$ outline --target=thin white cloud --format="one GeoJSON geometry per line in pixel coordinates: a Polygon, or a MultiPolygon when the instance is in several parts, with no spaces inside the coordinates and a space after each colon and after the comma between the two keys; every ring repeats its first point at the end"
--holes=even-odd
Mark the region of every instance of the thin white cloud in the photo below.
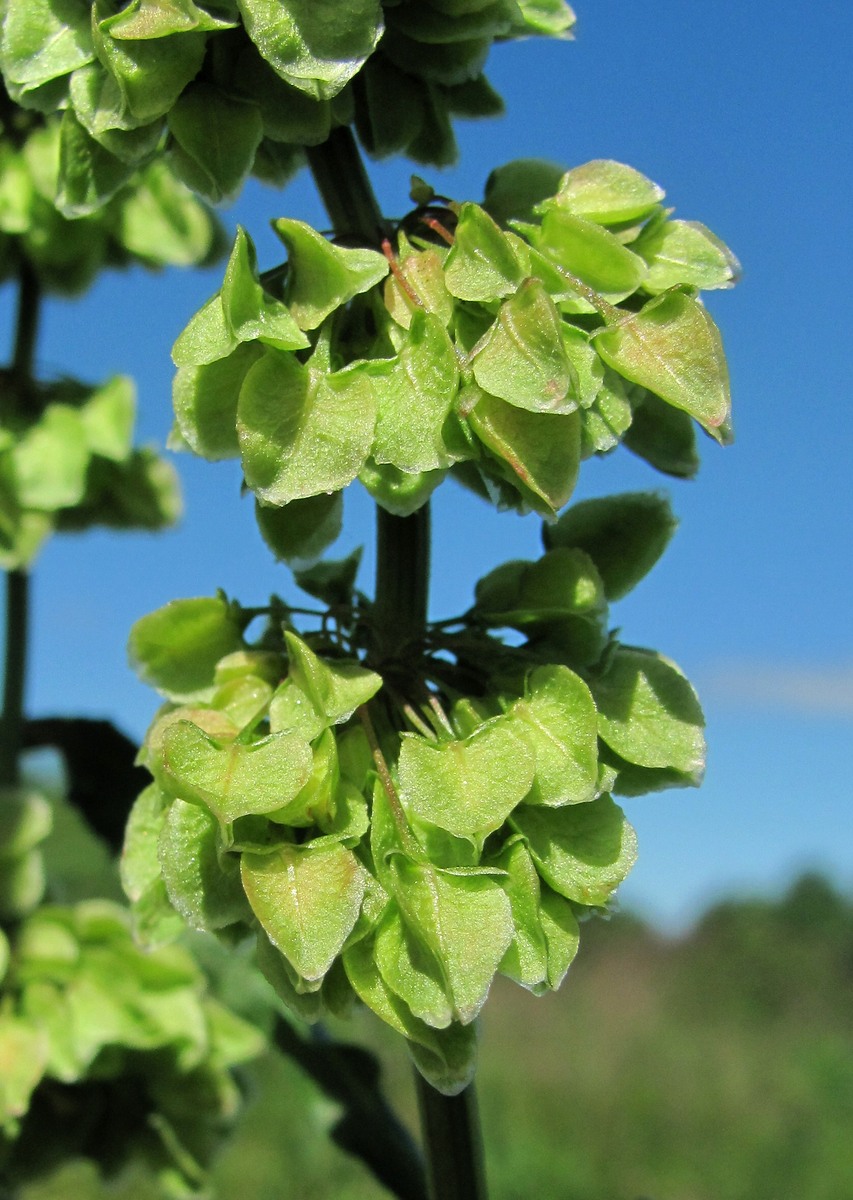
{"type": "Polygon", "coordinates": [[[799,665],[776,662],[747,662],[720,663],[708,671],[701,692],[721,702],[728,702],[809,715],[825,715],[853,719],[853,662],[835,665],[799,665]]]}

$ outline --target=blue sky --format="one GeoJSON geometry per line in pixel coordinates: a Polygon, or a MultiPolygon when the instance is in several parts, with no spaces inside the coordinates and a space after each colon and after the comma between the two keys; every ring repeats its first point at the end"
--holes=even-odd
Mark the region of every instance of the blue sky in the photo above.
{"type": "MultiPolygon", "coordinates": [[[[612,614],[627,641],[656,647],[680,663],[699,689],[708,717],[710,749],[707,781],[700,791],[664,793],[625,804],[640,836],[640,860],[622,899],[676,929],[719,894],[779,888],[795,869],[817,865],[851,887],[849,754],[853,751],[853,650],[850,613],[851,459],[849,342],[853,319],[849,219],[853,155],[846,55],[853,35],[853,7],[845,2],[753,4],[577,0],[577,42],[570,44],[528,43],[497,48],[488,74],[507,102],[508,115],[499,121],[459,125],[460,167],[446,173],[420,171],[457,199],[479,198],[489,169],[515,157],[539,155],[570,166],[604,156],[633,164],[665,188],[680,217],[704,221],[732,246],[745,267],[739,288],[707,298],[724,336],[734,388],[736,445],[723,451],[708,441],[698,481],[667,481],[624,451],[585,466],[576,498],[638,488],[666,488],[683,523],[664,561],[612,614]]],[[[176,596],[211,594],[218,586],[252,604],[290,588],[286,570],[274,564],[260,541],[234,464],[207,464],[179,457],[188,513],[180,529],[163,537],[92,535],[53,541],[37,564],[29,710],[104,715],[141,737],[157,702],[125,666],[126,632],[137,617],[176,596]]],[[[83,302],[50,304],[45,317],[40,367],[97,379],[127,371],[139,381],[141,439],[163,443],[170,424],[170,343],[193,312],[219,284],[219,268],[203,274],[110,275],[83,302]]],[[[475,579],[503,559],[538,553],[539,521],[496,514],[455,488],[444,487],[435,502],[433,611],[444,616],[467,607],[475,579]]],[[[267,223],[281,214],[326,224],[306,176],[280,194],[253,184],[225,218],[243,223],[255,237],[264,267],[281,256],[267,223]]],[[[340,550],[365,543],[364,587],[370,587],[372,514],[364,496],[352,498],[340,550]]],[[[392,214],[405,210],[410,165],[385,163],[373,173],[382,204],[392,214]]]]}

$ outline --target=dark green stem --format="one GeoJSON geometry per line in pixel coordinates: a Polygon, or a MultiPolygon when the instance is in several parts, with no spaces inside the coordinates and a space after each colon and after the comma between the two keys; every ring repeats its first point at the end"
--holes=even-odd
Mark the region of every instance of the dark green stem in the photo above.
{"type": "Polygon", "coordinates": [[[6,596],[6,628],[3,706],[0,722],[0,786],[14,786],[19,780],[19,762],[24,720],[24,701],[27,649],[29,580],[26,572],[15,570],[7,573],[6,596]]]}
{"type": "MultiPolygon", "coordinates": [[[[2,716],[0,720],[0,785],[15,785],[19,779],[19,760],[22,743],[27,654],[29,598],[29,580],[26,571],[12,570],[7,574],[6,591],[6,627],[2,716]]],[[[40,312],[40,289],[37,277],[29,264],[23,263],[19,268],[17,318],[11,370],[13,404],[22,405],[32,387],[35,350],[40,312]]]]}
{"type": "MultiPolygon", "coordinates": [[[[430,565],[430,509],[427,503],[412,516],[398,517],[377,506],[377,556],[375,601],[372,616],[370,659],[374,666],[387,666],[391,681],[405,690],[408,658],[422,646],[426,627],[430,565]]],[[[456,1097],[446,1097],[417,1076],[424,1145],[428,1163],[432,1200],[487,1200],[480,1133],[473,1084],[456,1097]]],[[[356,238],[363,244],[379,248],[388,236],[388,226],[383,218],[351,129],[338,127],[324,144],[307,150],[310,167],[336,235],[356,238]]]]}
{"type": "Polygon", "coordinates": [[[431,1200],[488,1200],[476,1097],[472,1084],[456,1096],[444,1096],[418,1074],[417,1079],[419,1111],[428,1167],[428,1181],[431,1200]]]}

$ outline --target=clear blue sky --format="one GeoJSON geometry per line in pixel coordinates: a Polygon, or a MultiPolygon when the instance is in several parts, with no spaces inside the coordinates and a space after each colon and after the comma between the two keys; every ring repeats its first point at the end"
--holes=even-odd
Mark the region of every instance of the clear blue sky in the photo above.
{"type": "MultiPolygon", "coordinates": [[[[488,73],[508,104],[502,121],[460,125],[461,165],[448,173],[421,171],[456,198],[479,198],[489,169],[514,157],[540,155],[570,166],[602,156],[632,163],[664,187],[679,216],[708,223],[742,258],[745,278],[735,291],[710,295],[709,304],[723,331],[733,379],[737,444],[723,452],[708,441],[698,481],[671,484],[624,451],[585,467],[577,497],[638,488],[667,488],[683,523],[666,557],[639,590],[613,612],[626,640],[659,648],[680,663],[700,689],[709,724],[710,758],[705,787],[626,802],[640,836],[640,861],[622,899],[676,928],[722,892],[775,889],[800,867],[821,866],[844,886],[852,886],[849,756],[853,750],[853,651],[850,610],[851,433],[849,347],[853,324],[850,201],[853,184],[848,54],[853,35],[853,5],[840,0],[805,7],[787,0],[770,5],[725,0],[706,6],[677,0],[577,0],[577,42],[570,44],[529,43],[497,48],[488,73]]],[[[210,594],[219,586],[253,604],[291,585],[262,546],[234,464],[211,465],[180,457],[188,513],[180,529],[163,537],[92,535],[53,541],[38,562],[29,711],[105,715],[141,737],[157,702],[125,666],[124,642],[132,620],[174,597],[210,594]]],[[[139,380],[142,439],[163,442],[170,426],[170,344],[190,314],[218,285],[221,268],[199,275],[112,275],[81,302],[49,305],[40,366],[97,379],[124,370],[139,380]]],[[[539,521],[496,514],[455,488],[444,487],[436,501],[434,614],[447,615],[467,607],[474,579],[501,560],[537,554],[539,521]]],[[[225,219],[243,223],[257,240],[263,266],[277,260],[281,249],[266,230],[269,219],[283,214],[326,224],[308,179],[303,177],[282,194],[253,185],[225,219]]],[[[372,520],[368,502],[354,498],[340,549],[367,544],[363,584],[370,587],[372,520]]],[[[405,210],[410,166],[395,163],[375,170],[376,185],[387,212],[405,210]]]]}

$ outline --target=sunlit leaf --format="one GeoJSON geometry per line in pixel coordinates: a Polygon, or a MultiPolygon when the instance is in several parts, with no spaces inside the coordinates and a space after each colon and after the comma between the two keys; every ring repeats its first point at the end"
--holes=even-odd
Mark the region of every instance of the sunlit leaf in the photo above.
{"type": "Polygon", "coordinates": [[[142,679],[173,700],[181,701],[209,698],[214,689],[214,670],[217,662],[225,655],[242,648],[241,632],[233,613],[226,601],[218,596],[201,598],[176,600],[138,620],[131,631],[128,648],[131,661],[142,679]]]}
{"type": "Polygon", "coordinates": [[[365,872],[351,851],[335,842],[318,841],[304,845],[282,845],[275,853],[262,855],[243,854],[241,866],[243,884],[251,906],[270,939],[301,976],[310,981],[322,979],[341,950],[357,919],[366,887],[365,872]]]}
{"type": "Polygon", "coordinates": [[[273,221],[273,228],[287,248],[289,266],[285,294],[286,303],[301,328],[308,331],[317,328],[330,313],[379,282],[388,274],[388,263],[384,255],[374,250],[336,246],[304,222],[281,218],[273,221]]]}

